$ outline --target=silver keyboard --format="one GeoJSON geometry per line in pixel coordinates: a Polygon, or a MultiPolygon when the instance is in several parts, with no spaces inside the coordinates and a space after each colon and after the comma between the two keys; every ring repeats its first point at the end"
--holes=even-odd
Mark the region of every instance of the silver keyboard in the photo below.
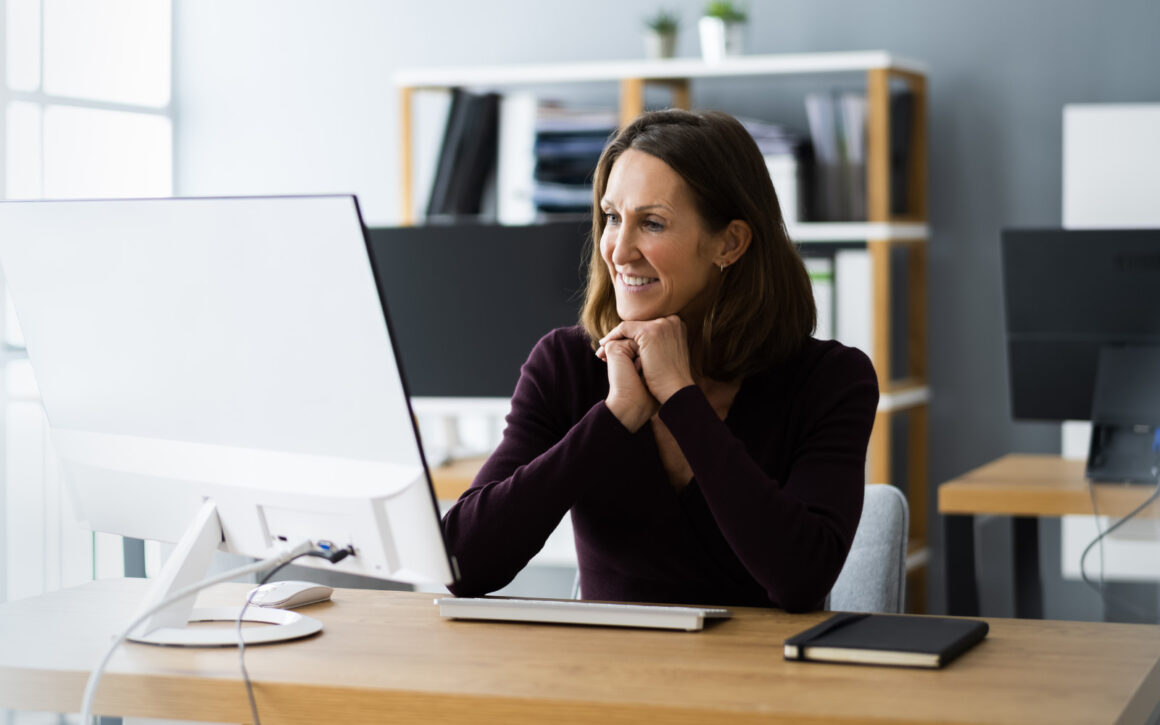
{"type": "Polygon", "coordinates": [[[441,616],[452,619],[485,620],[665,629],[691,631],[702,630],[705,620],[729,618],[733,615],[729,609],[682,606],[610,603],[570,600],[503,598],[498,597],[470,598],[443,597],[435,600],[441,616]]]}

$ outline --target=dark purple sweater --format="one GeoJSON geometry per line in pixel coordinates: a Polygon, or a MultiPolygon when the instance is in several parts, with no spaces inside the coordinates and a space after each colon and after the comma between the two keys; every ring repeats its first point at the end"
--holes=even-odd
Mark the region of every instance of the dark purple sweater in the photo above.
{"type": "Polygon", "coordinates": [[[595,356],[581,328],[557,329],[538,342],[521,370],[502,442],[442,522],[448,546],[457,559],[461,580],[450,589],[459,596],[478,596],[506,586],[537,552],[565,514],[571,510],[584,599],[777,607],[793,612],[819,608],[844,563],[860,516],[868,441],[878,402],[877,379],[865,354],[832,341],[808,340],[789,361],[745,379],[724,421],[720,420],[699,388],[692,385],[677,392],[660,408],[660,417],[679,445],[695,476],[680,493],[669,483],[649,424],[631,434],[603,404],[608,391],[606,364],[595,356]]]}

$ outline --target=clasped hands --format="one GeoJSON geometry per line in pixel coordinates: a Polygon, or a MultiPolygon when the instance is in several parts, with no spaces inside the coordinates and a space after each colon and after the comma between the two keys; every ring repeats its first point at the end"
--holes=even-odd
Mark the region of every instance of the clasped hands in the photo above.
{"type": "Polygon", "coordinates": [[[608,364],[609,393],[605,405],[627,429],[634,432],[640,429],[675,392],[694,383],[685,325],[677,315],[651,320],[622,322],[600,340],[596,355],[608,364]]]}

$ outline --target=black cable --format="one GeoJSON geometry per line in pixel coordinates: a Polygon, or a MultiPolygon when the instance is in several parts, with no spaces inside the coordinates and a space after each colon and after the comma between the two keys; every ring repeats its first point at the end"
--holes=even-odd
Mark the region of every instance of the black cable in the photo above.
{"type": "Polygon", "coordinates": [[[306,552],[289,560],[270,570],[266,573],[247,597],[235,622],[236,633],[238,641],[239,663],[252,715],[252,725],[261,725],[251,682],[244,660],[246,644],[241,630],[245,612],[251,604],[257,589],[268,582],[278,571],[299,558],[306,556],[312,556],[326,559],[332,563],[337,563],[348,556],[354,553],[353,547],[349,546],[342,549],[336,549],[328,542],[319,542],[319,550],[306,552]]]}
{"type": "MultiPolygon", "coordinates": [[[[1102,544],[1104,538],[1123,525],[1146,508],[1160,497],[1160,473],[1155,465],[1151,471],[1157,481],[1156,489],[1145,501],[1105,530],[1099,533],[1097,537],[1090,542],[1081,555],[1080,566],[1081,577],[1087,585],[1099,594],[1106,610],[1108,598],[1103,587],[1103,572],[1101,563],[1101,582],[1098,589],[1088,578],[1085,568],[1085,561],[1092,548],[1098,544],[1102,544]]],[[[1117,603],[1143,619],[1151,619],[1154,614],[1146,613],[1123,600],[1119,599],[1117,603]]],[[[1098,514],[1095,510],[1094,482],[1089,481],[1089,492],[1093,505],[1093,513],[1098,514]]],[[[1097,531],[1099,531],[1099,524],[1097,520],[1097,531]]]]}

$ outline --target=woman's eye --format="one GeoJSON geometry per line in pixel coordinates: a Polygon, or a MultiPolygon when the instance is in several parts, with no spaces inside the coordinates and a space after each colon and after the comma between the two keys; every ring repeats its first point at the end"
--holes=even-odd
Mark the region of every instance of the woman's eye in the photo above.
{"type": "Polygon", "coordinates": [[[650,231],[661,231],[664,229],[664,225],[662,222],[654,220],[646,220],[644,223],[644,227],[650,231]]]}
{"type": "Polygon", "coordinates": [[[618,215],[612,212],[605,212],[605,217],[606,223],[612,225],[619,224],[620,219],[618,215]]]}

